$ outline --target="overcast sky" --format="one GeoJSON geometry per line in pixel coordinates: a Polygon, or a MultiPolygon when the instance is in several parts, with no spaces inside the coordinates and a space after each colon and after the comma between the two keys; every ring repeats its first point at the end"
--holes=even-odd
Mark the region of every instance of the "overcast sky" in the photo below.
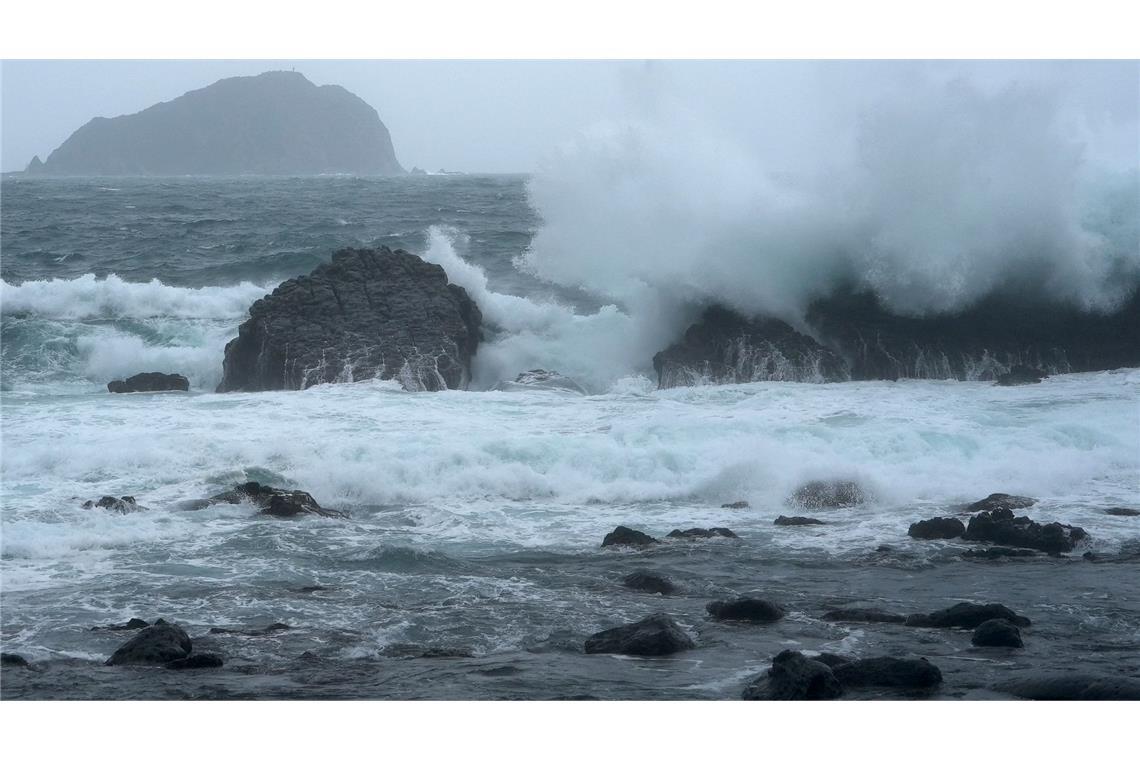
{"type": "Polygon", "coordinates": [[[777,109],[783,124],[796,123],[795,135],[781,134],[783,142],[798,139],[819,148],[811,133],[852,116],[850,92],[865,95],[881,82],[898,82],[918,69],[948,76],[963,74],[984,85],[1005,86],[1011,83],[1047,84],[1117,133],[1116,149],[1135,152],[1140,83],[1137,62],[1002,62],[996,63],[790,62],[382,61],[7,61],[2,64],[2,170],[22,170],[34,154],[43,158],[92,117],[130,114],[226,77],[295,68],[317,84],[340,84],[372,105],[390,130],[398,159],[405,168],[498,172],[532,172],[552,148],[599,120],[650,107],[660,88],[679,94],[694,111],[709,113],[753,139],[763,139],[777,109]]]}

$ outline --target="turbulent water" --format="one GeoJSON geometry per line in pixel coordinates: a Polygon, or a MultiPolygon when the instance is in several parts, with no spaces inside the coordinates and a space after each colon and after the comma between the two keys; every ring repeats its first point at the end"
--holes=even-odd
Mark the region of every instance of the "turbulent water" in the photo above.
{"type": "Polygon", "coordinates": [[[538,280],[522,266],[543,219],[531,208],[523,176],[393,178],[4,180],[2,202],[2,650],[24,654],[39,670],[4,669],[4,698],[733,698],[782,649],[928,657],[946,677],[935,697],[995,697],[989,686],[1012,675],[1057,672],[1140,676],[1140,598],[1135,594],[1140,518],[1108,516],[1106,507],[1140,507],[1140,369],[1062,376],[1020,389],[975,382],[764,383],[656,391],[648,365],[662,337],[641,332],[610,341],[627,314],[586,291],[538,280]],[[475,368],[477,389],[540,365],[580,379],[591,395],[547,391],[406,393],[389,381],[319,387],[300,392],[214,394],[224,351],[251,303],[288,276],[307,272],[341,246],[404,247],[440,264],[479,301],[489,325],[475,368]],[[1032,495],[1032,518],[1081,525],[1092,537],[1071,556],[989,562],[963,559],[961,541],[910,541],[906,527],[997,491],[1032,495]],[[1004,603],[1032,619],[1023,651],[971,649],[968,632],[822,622],[824,610],[846,604],[925,613],[963,600],[1004,603]],[[131,634],[89,629],[133,617],[174,619],[227,664],[219,670],[184,673],[100,665],[131,634]],[[697,639],[700,648],[662,661],[582,654],[586,635],[666,610],[697,639]],[[307,490],[324,506],[348,511],[349,520],[257,518],[246,505],[190,510],[186,504],[247,480],[307,490]],[[854,478],[873,496],[866,506],[822,514],[825,527],[777,529],[772,522],[797,484],[816,477],[854,478]],[[741,538],[672,543],[640,553],[599,549],[602,537],[620,523],[660,536],[675,528],[727,526],[741,538]],[[712,623],[703,610],[708,601],[740,594],[768,597],[789,609],[784,621],[760,628],[712,623]],[[191,380],[191,393],[108,395],[105,383],[142,371],[181,372],[191,380]],[[618,583],[632,569],[662,570],[683,589],[671,598],[634,593],[618,583]],[[125,515],[81,509],[82,501],[107,494],[135,496],[146,511],[125,515]],[[253,629],[278,622],[291,627],[268,636],[207,634],[209,627],[253,629]],[[408,647],[465,648],[472,658],[416,658],[408,647]],[[729,511],[720,505],[744,499],[751,508],[729,511]]]}

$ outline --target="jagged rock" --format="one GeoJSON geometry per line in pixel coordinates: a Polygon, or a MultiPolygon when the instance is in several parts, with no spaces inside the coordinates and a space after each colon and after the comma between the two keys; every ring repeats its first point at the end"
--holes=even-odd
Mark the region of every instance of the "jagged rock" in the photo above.
{"type": "Polygon", "coordinates": [[[781,515],[773,522],[777,526],[795,526],[822,525],[826,524],[825,522],[814,518],[799,516],[795,516],[789,517],[781,515]]]}
{"type": "Polygon", "coordinates": [[[741,500],[735,502],[723,504],[722,503],[721,507],[727,509],[732,509],[736,510],[749,508],[750,506],[749,502],[745,500],[741,500]]]}
{"type": "Polygon", "coordinates": [[[119,648],[106,662],[107,665],[140,664],[163,664],[190,656],[192,648],[191,640],[182,628],[160,619],[150,626],[143,629],[119,648]]]}
{"type": "Polygon", "coordinates": [[[1005,619],[998,618],[988,620],[982,623],[975,629],[971,642],[974,647],[1002,647],[1019,648],[1023,647],[1020,630],[1017,626],[1005,619]]]}
{"type": "Polygon", "coordinates": [[[960,555],[965,558],[988,559],[1001,559],[1005,558],[1038,556],[1038,552],[1030,549],[1017,549],[1002,547],[993,547],[984,549],[970,549],[960,555]]]}
{"type": "Polygon", "coordinates": [[[254,482],[247,482],[228,491],[214,495],[207,500],[212,504],[225,503],[234,504],[251,503],[259,507],[259,513],[276,517],[287,518],[307,514],[338,518],[346,517],[345,513],[335,510],[322,508],[311,495],[303,491],[291,491],[264,486],[254,482]]]}
{"type": "Polygon", "coordinates": [[[962,536],[966,529],[965,525],[958,519],[947,517],[936,517],[911,524],[907,534],[913,538],[922,540],[943,539],[950,539],[962,536]]]}
{"type": "Polygon", "coordinates": [[[586,391],[579,384],[557,372],[540,369],[534,369],[519,374],[514,381],[501,381],[494,386],[492,390],[507,392],[533,390],[548,390],[569,392],[577,394],[586,395],[586,391]]]}
{"type": "Polygon", "coordinates": [[[630,589],[665,595],[674,594],[677,590],[676,586],[666,577],[656,573],[639,571],[626,575],[622,580],[622,585],[630,589]]]}
{"type": "Polygon", "coordinates": [[[834,352],[779,320],[760,317],[749,319],[719,306],[707,308],[700,320],[689,328],[681,340],[654,356],[653,364],[658,376],[659,389],[707,384],[744,383],[762,381],[799,381],[824,382],[850,379],[845,362],[834,352]]]}
{"type": "Polygon", "coordinates": [[[115,497],[111,496],[104,496],[97,500],[88,500],[82,505],[84,509],[98,508],[119,514],[127,514],[136,512],[145,511],[145,508],[137,504],[135,498],[132,496],[115,497]]]}
{"type": "Polygon", "coordinates": [[[757,598],[742,597],[732,600],[720,600],[711,602],[706,605],[706,609],[710,616],[717,620],[746,622],[751,623],[766,623],[776,621],[784,617],[784,610],[777,604],[757,598]]]}
{"type": "Polygon", "coordinates": [[[124,624],[114,624],[106,626],[96,626],[88,629],[92,631],[102,631],[100,630],[114,631],[135,630],[148,627],[150,624],[144,620],[137,618],[132,618],[124,624]]]}
{"type": "Polygon", "coordinates": [[[155,372],[148,372],[134,375],[124,380],[114,380],[107,384],[108,391],[114,393],[152,392],[161,391],[189,391],[189,382],[187,378],[179,374],[167,374],[155,372]]]}
{"type": "Polygon", "coordinates": [[[658,540],[642,532],[623,526],[619,526],[610,533],[605,536],[602,543],[602,547],[619,546],[627,546],[637,548],[643,548],[647,546],[660,543],[658,540]]]}
{"type": "Polygon", "coordinates": [[[862,487],[857,482],[838,480],[812,480],[797,488],[788,499],[789,504],[810,510],[817,510],[852,507],[864,503],[868,498],[862,487]]]}
{"type": "Polygon", "coordinates": [[[769,671],[745,688],[742,698],[746,700],[827,700],[839,698],[843,693],[843,688],[828,665],[815,659],[809,659],[800,652],[792,650],[784,650],[774,657],[769,671]]]}
{"type": "Polygon", "coordinates": [[[1039,383],[1044,379],[1048,377],[1047,373],[1038,369],[1024,365],[1012,366],[1009,371],[1000,375],[996,379],[996,385],[1001,386],[1013,386],[1039,383]]]}
{"type": "Polygon", "coordinates": [[[343,249],[308,275],[288,280],[250,307],[250,318],[239,327],[238,336],[226,346],[222,381],[217,391],[297,390],[324,383],[350,382],[368,379],[395,379],[408,391],[432,391],[467,388],[471,361],[481,337],[481,312],[463,288],[449,283],[443,268],[404,251],[382,247],[376,250],[343,249]]]}
{"type": "Polygon", "coordinates": [[[942,682],[942,675],[939,668],[924,659],[908,659],[893,657],[877,657],[857,660],[836,666],[833,670],[836,679],[845,687],[879,687],[913,689],[931,688],[942,682]]]}
{"type": "Polygon", "coordinates": [[[1140,516],[1140,510],[1120,507],[1106,508],[1103,513],[1114,516],[1140,516]]]}
{"type": "Polygon", "coordinates": [[[21,655],[13,653],[2,653],[0,656],[0,666],[5,667],[14,667],[31,668],[29,661],[21,655]]]}
{"type": "Polygon", "coordinates": [[[993,493],[985,498],[964,507],[963,511],[972,512],[988,511],[999,508],[1004,508],[1012,510],[1029,508],[1038,502],[1035,498],[1011,495],[1003,493],[993,493]]]}
{"type": "Polygon", "coordinates": [[[686,539],[709,538],[715,537],[732,538],[739,538],[734,532],[726,528],[720,527],[716,527],[708,529],[694,528],[684,530],[676,529],[667,534],[667,538],[686,539]]]}
{"type": "Polygon", "coordinates": [[[609,653],[642,656],[664,656],[696,647],[695,642],[667,615],[659,612],[634,623],[604,630],[591,636],[585,641],[584,649],[587,654],[609,653]]]}
{"type": "Polygon", "coordinates": [[[1021,548],[1035,549],[1049,553],[1070,552],[1077,543],[1087,537],[1087,533],[1081,528],[1055,522],[1043,525],[1025,517],[1015,517],[1012,511],[1003,507],[977,514],[971,518],[963,536],[964,540],[986,542],[1021,548]]]}
{"type": "Polygon", "coordinates": [[[950,627],[972,629],[991,619],[1002,619],[1022,627],[1030,625],[1029,619],[1018,614],[1001,604],[979,604],[963,602],[946,609],[927,614],[913,614],[906,617],[905,625],[913,627],[923,627],[946,628],[950,627]]]}
{"type": "Polygon", "coordinates": [[[876,608],[849,608],[828,611],[822,616],[821,620],[832,622],[870,622],[893,623],[903,623],[907,620],[905,615],[886,612],[876,608]]]}
{"type": "Polygon", "coordinates": [[[1007,693],[1024,699],[1056,701],[1100,701],[1104,700],[1119,701],[1127,700],[1131,701],[1140,700],[1140,679],[1119,677],[1108,677],[1088,675],[1059,675],[1051,676],[1016,679],[999,683],[992,688],[996,691],[1007,693]]]}
{"type": "Polygon", "coordinates": [[[282,623],[273,623],[263,628],[242,630],[236,629],[229,629],[221,627],[213,627],[208,630],[209,634],[218,635],[218,634],[237,635],[241,635],[255,637],[271,635],[286,630],[290,630],[292,626],[282,623]]]}
{"type": "Polygon", "coordinates": [[[209,653],[201,653],[168,662],[164,667],[173,670],[198,669],[222,667],[224,663],[223,659],[218,655],[209,653]]]}

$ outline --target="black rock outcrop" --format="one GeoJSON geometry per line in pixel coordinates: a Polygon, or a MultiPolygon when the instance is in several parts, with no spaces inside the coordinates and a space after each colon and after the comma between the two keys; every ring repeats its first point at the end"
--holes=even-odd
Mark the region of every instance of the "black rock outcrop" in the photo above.
{"type": "Polygon", "coordinates": [[[1017,626],[1005,619],[998,618],[985,621],[978,626],[974,631],[971,642],[974,647],[1000,647],[1019,648],[1023,647],[1020,630],[1017,626]]]}
{"type": "Polygon", "coordinates": [[[643,548],[660,542],[647,534],[624,526],[619,526],[604,537],[601,547],[616,547],[625,546],[637,548],[643,548]]]}
{"type": "Polygon", "coordinates": [[[643,656],[664,656],[695,647],[695,642],[667,615],[658,613],[634,623],[605,630],[591,636],[585,641],[584,649],[587,654],[597,654],[604,653],[643,656]]]}
{"type": "Polygon", "coordinates": [[[972,629],[991,619],[1002,619],[1021,627],[1029,626],[1031,621],[1001,604],[980,604],[964,602],[942,610],[927,614],[914,614],[906,617],[905,625],[913,627],[954,628],[972,629]]]}
{"type": "Polygon", "coordinates": [[[328,517],[342,518],[346,516],[343,512],[322,508],[309,493],[297,490],[292,491],[265,486],[252,481],[237,486],[228,491],[217,494],[207,499],[210,504],[226,503],[233,504],[251,503],[259,508],[259,513],[275,517],[287,518],[310,514],[328,517]]]}
{"type": "Polygon", "coordinates": [[[820,525],[826,524],[825,522],[814,518],[799,516],[788,517],[781,514],[773,523],[777,526],[797,526],[820,525]]]}
{"type": "Polygon", "coordinates": [[[317,267],[312,273],[286,281],[250,307],[250,318],[240,326],[238,336],[226,346],[222,381],[217,391],[297,390],[319,384],[376,379],[395,379],[409,392],[467,388],[471,362],[481,337],[481,312],[463,288],[449,283],[443,268],[404,251],[382,247],[376,250],[345,249],[334,254],[330,262],[317,267]]]}
{"type": "Polygon", "coordinates": [[[676,585],[665,576],[655,573],[643,571],[638,571],[626,575],[622,580],[622,585],[633,590],[669,595],[677,591],[676,585]]]}
{"type": "Polygon", "coordinates": [[[939,517],[919,521],[910,525],[908,535],[913,538],[922,540],[943,539],[950,539],[962,536],[967,527],[957,518],[939,517]]]}
{"type": "Polygon", "coordinates": [[[107,384],[108,391],[114,393],[154,392],[159,391],[189,391],[189,382],[187,378],[178,374],[167,374],[155,372],[148,372],[134,375],[124,380],[114,380],[107,384]]]}
{"type": "Polygon", "coordinates": [[[1025,517],[1015,517],[1012,511],[1003,507],[975,515],[971,518],[963,536],[964,540],[991,543],[1020,548],[1033,549],[1050,553],[1063,553],[1072,551],[1076,544],[1087,537],[1087,533],[1081,528],[1055,522],[1043,525],[1025,517]]]}
{"type": "Polygon", "coordinates": [[[137,504],[136,499],[132,496],[124,496],[120,497],[108,496],[104,496],[96,500],[88,500],[82,505],[84,509],[91,509],[96,508],[119,514],[127,514],[141,511],[145,511],[145,508],[137,504]]]}
{"type": "Polygon", "coordinates": [[[159,620],[152,625],[143,629],[119,648],[106,662],[107,665],[142,664],[164,664],[185,658],[191,654],[192,644],[189,637],[181,627],[159,620]]]}
{"type": "Polygon", "coordinates": [[[765,623],[774,622],[784,617],[784,610],[777,604],[757,598],[743,597],[732,600],[720,600],[711,602],[706,605],[706,609],[710,616],[716,620],[755,623],[765,623]]]}
{"type": "Polygon", "coordinates": [[[667,534],[667,538],[682,539],[691,539],[720,537],[725,538],[739,538],[734,532],[729,529],[721,527],[715,527],[710,529],[692,528],[683,530],[679,529],[674,529],[667,534]]]}
{"type": "Polygon", "coordinates": [[[742,698],[746,700],[830,700],[842,697],[843,687],[827,664],[816,659],[809,659],[800,652],[792,650],[784,650],[775,656],[768,671],[745,688],[742,698]]]}
{"type": "Polygon", "coordinates": [[[1004,508],[1012,510],[1030,508],[1038,501],[1031,497],[1013,495],[1002,493],[992,493],[985,498],[963,507],[963,512],[971,512],[988,511],[999,508],[1004,508]]]}
{"type": "Polygon", "coordinates": [[[389,133],[373,107],[338,85],[317,86],[297,72],[271,71],[260,75],[228,78],[130,115],[93,119],[75,132],[41,164],[36,158],[26,171],[31,174],[107,176],[116,175],[310,175],[336,173],[367,175],[404,174],[395,156],[389,133]]]}

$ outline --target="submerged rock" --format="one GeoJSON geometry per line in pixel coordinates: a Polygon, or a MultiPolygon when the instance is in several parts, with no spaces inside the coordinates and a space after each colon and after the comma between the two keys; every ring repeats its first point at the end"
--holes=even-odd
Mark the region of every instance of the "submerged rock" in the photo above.
{"type": "Polygon", "coordinates": [[[1114,516],[1140,516],[1140,510],[1120,507],[1106,508],[1103,513],[1114,516]]]}
{"type": "Polygon", "coordinates": [[[676,529],[667,534],[667,538],[686,539],[709,538],[717,537],[730,538],[739,538],[734,532],[726,528],[720,527],[709,528],[711,529],[692,528],[684,530],[676,529]]]}
{"type": "Polygon", "coordinates": [[[290,630],[292,626],[282,623],[273,623],[263,628],[257,629],[247,629],[243,630],[235,629],[229,629],[221,627],[213,627],[208,630],[209,634],[216,635],[240,635],[256,637],[271,635],[286,630],[290,630]]]}
{"type": "Polygon", "coordinates": [[[104,626],[96,626],[88,629],[92,631],[102,631],[100,630],[114,631],[135,630],[149,627],[150,624],[144,620],[137,618],[132,618],[124,624],[115,624],[104,626]]]}
{"type": "Polygon", "coordinates": [[[468,647],[439,647],[405,643],[403,644],[394,644],[387,646],[380,650],[380,655],[386,657],[408,659],[440,659],[463,658],[473,658],[475,653],[468,647]]]}
{"type": "Polygon", "coordinates": [[[757,598],[743,597],[732,600],[720,600],[711,602],[706,605],[706,609],[710,616],[717,620],[756,623],[766,623],[776,621],[784,617],[784,609],[777,604],[757,598]]]}
{"type": "Polygon", "coordinates": [[[343,518],[347,515],[341,511],[322,508],[309,493],[302,491],[291,491],[264,486],[252,481],[237,486],[230,490],[210,497],[208,501],[212,504],[225,503],[234,504],[251,503],[257,506],[260,514],[283,518],[295,517],[305,514],[313,514],[325,517],[343,518]]]}
{"type": "Polygon", "coordinates": [[[784,650],[775,656],[768,671],[745,688],[742,698],[746,700],[829,700],[839,698],[843,693],[843,687],[827,664],[815,659],[809,659],[800,652],[792,650],[784,650]]]}
{"type": "Polygon", "coordinates": [[[2,653],[0,656],[0,666],[5,667],[14,667],[31,668],[29,661],[21,655],[13,653],[2,653]]]}
{"type": "Polygon", "coordinates": [[[795,526],[822,525],[826,524],[825,522],[814,518],[799,516],[795,516],[789,517],[781,515],[773,522],[777,526],[795,526]]]}
{"type": "Polygon", "coordinates": [[[449,283],[443,268],[406,252],[382,248],[375,250],[344,249],[308,275],[288,280],[250,307],[250,318],[240,326],[238,336],[226,346],[222,381],[217,391],[297,390],[324,383],[350,382],[369,379],[395,379],[408,391],[432,391],[467,388],[470,377],[471,360],[481,339],[481,312],[463,288],[449,283]]]}
{"type": "Polygon", "coordinates": [[[850,608],[827,611],[820,619],[831,622],[867,622],[890,623],[902,623],[906,622],[906,616],[899,614],[886,612],[876,608],[850,608]]]}
{"type": "Polygon", "coordinates": [[[674,583],[664,576],[656,573],[641,571],[637,571],[625,576],[622,580],[622,585],[634,590],[667,595],[675,593],[677,589],[674,583]]]}
{"type": "Polygon", "coordinates": [[[1003,493],[993,493],[983,499],[968,505],[964,507],[963,511],[972,512],[988,511],[999,508],[1003,508],[1011,510],[1028,508],[1037,503],[1036,499],[1029,497],[1012,495],[1003,493]]]}
{"type": "Polygon", "coordinates": [[[145,511],[145,508],[137,504],[135,498],[131,496],[113,497],[115,496],[104,496],[97,500],[88,500],[82,505],[84,509],[98,508],[119,514],[128,514],[136,512],[145,511]]]}
{"type": "Polygon", "coordinates": [[[745,500],[741,500],[735,502],[723,504],[722,503],[721,507],[727,509],[732,509],[736,510],[749,508],[750,506],[749,502],[745,500]]]}
{"type": "Polygon", "coordinates": [[[1013,386],[1039,383],[1044,379],[1048,377],[1047,373],[1036,368],[1025,365],[1015,365],[1007,372],[999,375],[996,379],[996,385],[1001,386],[1013,386]]]}
{"type": "Polygon", "coordinates": [[[879,687],[913,689],[922,689],[934,687],[943,681],[940,669],[925,659],[908,659],[893,657],[875,657],[857,660],[836,666],[833,670],[836,679],[846,687],[879,687]]]}
{"type": "Polygon", "coordinates": [[[187,657],[168,662],[164,667],[168,669],[176,670],[195,669],[214,668],[224,666],[224,661],[219,655],[208,653],[201,653],[199,654],[193,654],[187,657]]]}
{"type": "Polygon", "coordinates": [[[789,503],[804,509],[815,510],[852,507],[864,503],[867,497],[862,487],[857,482],[841,480],[812,480],[797,488],[788,499],[789,503]]]}
{"type": "Polygon", "coordinates": [[[609,653],[642,656],[664,656],[696,647],[695,642],[666,614],[658,613],[631,624],[620,626],[602,631],[591,636],[585,641],[584,648],[587,654],[609,653]]]}
{"type": "Polygon", "coordinates": [[[992,687],[996,691],[1007,693],[1024,699],[1056,701],[1104,701],[1140,700],[1140,679],[1120,677],[1105,677],[1089,675],[1059,675],[1018,679],[1003,682],[992,687]]]}
{"type": "Polygon", "coordinates": [[[948,517],[936,517],[911,524],[908,531],[908,535],[916,539],[924,540],[956,538],[964,534],[966,527],[960,520],[948,517]]]}
{"type": "Polygon", "coordinates": [[[143,629],[113,653],[105,664],[109,665],[140,664],[162,664],[185,658],[191,654],[192,644],[189,637],[181,627],[159,619],[152,625],[143,629]]]}
{"type": "Polygon", "coordinates": [[[505,392],[535,390],[565,391],[582,395],[586,395],[586,391],[575,381],[556,372],[542,369],[534,369],[519,374],[514,381],[501,381],[494,386],[492,390],[505,392]]]}
{"type": "Polygon", "coordinates": [[[162,391],[189,391],[189,383],[187,378],[179,374],[167,374],[155,372],[148,372],[134,375],[124,380],[114,380],[107,384],[108,392],[115,393],[151,392],[162,391]]]}
{"type": "Polygon", "coordinates": [[[997,618],[988,620],[982,623],[975,629],[971,642],[974,647],[1002,647],[1019,648],[1023,647],[1020,630],[1017,626],[1005,619],[997,618]]]}
{"type": "Polygon", "coordinates": [[[619,546],[627,546],[637,548],[643,548],[647,546],[660,543],[658,540],[642,532],[623,526],[619,526],[605,536],[602,543],[602,547],[619,546]]]}
{"type": "Polygon", "coordinates": [[[948,608],[927,614],[911,614],[906,619],[905,624],[912,627],[957,628],[973,629],[989,619],[1002,619],[1022,627],[1030,625],[1031,621],[1001,604],[979,604],[964,602],[948,608]]]}
{"type": "Polygon", "coordinates": [[[1015,517],[1010,509],[1002,507],[978,514],[972,517],[963,536],[964,540],[986,542],[1021,548],[1035,549],[1050,553],[1070,552],[1077,543],[1087,537],[1087,533],[1081,528],[1055,522],[1043,525],[1025,517],[1015,517]]]}

